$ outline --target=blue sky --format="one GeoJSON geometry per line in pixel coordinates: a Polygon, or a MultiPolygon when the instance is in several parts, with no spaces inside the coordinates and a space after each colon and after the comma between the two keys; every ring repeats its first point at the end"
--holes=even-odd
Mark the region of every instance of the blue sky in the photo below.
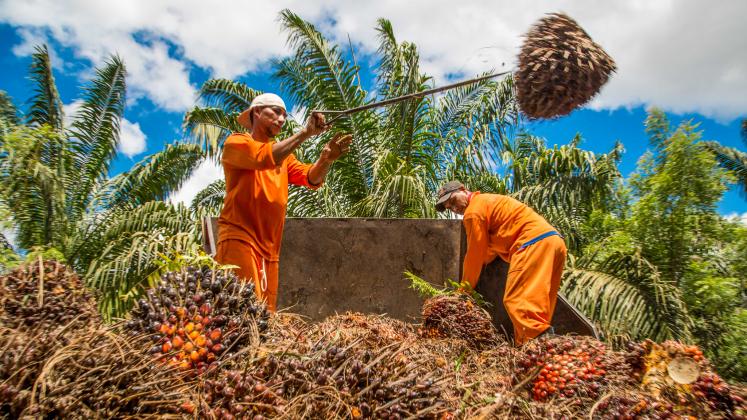
{"type": "MultiPolygon", "coordinates": [[[[427,18],[411,12],[421,5],[387,1],[376,6],[329,0],[312,5],[289,1],[271,7],[255,2],[219,2],[215,9],[193,0],[179,3],[134,1],[122,5],[108,2],[24,1],[0,0],[0,89],[9,93],[20,108],[32,94],[27,75],[32,45],[45,41],[52,48],[58,89],[66,106],[74,103],[93,68],[113,52],[121,55],[130,71],[123,150],[112,171],[120,172],[167,143],[180,139],[182,113],[194,103],[195,90],[211,76],[238,79],[259,90],[277,91],[277,87],[268,77],[271,59],[288,53],[276,19],[279,9],[287,6],[314,23],[329,37],[348,46],[348,34],[362,67],[371,64],[376,45],[374,28],[378,16],[390,19],[400,40],[412,40],[419,46],[424,69],[434,76],[437,83],[473,75],[512,61],[522,32],[542,13],[561,9],[574,16],[617,61],[620,70],[590,106],[561,119],[531,123],[527,128],[554,143],[565,143],[579,132],[584,139],[583,147],[603,154],[619,139],[627,149],[620,168],[626,177],[635,169],[636,161],[648,146],[643,127],[646,106],[656,105],[666,109],[674,126],[687,118],[699,123],[704,138],[747,151],[739,133],[739,119],[747,117],[747,50],[738,16],[745,16],[747,2],[725,1],[718,7],[706,7],[706,2],[682,1],[677,8],[659,5],[601,5],[587,1],[561,1],[523,7],[507,2],[496,11],[493,2],[469,2],[459,8],[442,10],[438,1],[423,3],[436,6],[427,18]],[[680,30],[690,22],[702,23],[701,28],[709,28],[709,21],[718,22],[718,29],[704,29],[697,34],[680,30]],[[486,24],[452,25],[447,32],[437,22],[455,22],[460,16],[470,22],[489,19],[486,24]],[[505,18],[507,9],[513,10],[515,18],[505,18]]],[[[721,214],[747,215],[747,202],[733,187],[718,206],[721,214]]],[[[179,197],[185,200],[220,173],[215,167],[202,170],[179,197]]]]}

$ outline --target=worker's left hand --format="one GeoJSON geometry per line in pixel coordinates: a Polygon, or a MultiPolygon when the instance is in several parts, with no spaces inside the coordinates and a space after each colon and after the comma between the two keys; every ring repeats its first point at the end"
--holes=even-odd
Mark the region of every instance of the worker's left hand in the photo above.
{"type": "Polygon", "coordinates": [[[352,135],[337,133],[324,147],[321,153],[321,158],[331,161],[336,160],[348,152],[352,141],[352,135]]]}

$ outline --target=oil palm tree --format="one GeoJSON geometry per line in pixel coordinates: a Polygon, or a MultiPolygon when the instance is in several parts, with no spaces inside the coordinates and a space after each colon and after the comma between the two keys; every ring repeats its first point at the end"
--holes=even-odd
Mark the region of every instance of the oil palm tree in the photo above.
{"type": "Polygon", "coordinates": [[[82,106],[66,125],[62,104],[56,87],[47,49],[43,46],[37,48],[32,60],[31,76],[35,89],[23,122],[3,135],[0,147],[0,203],[7,208],[12,217],[18,247],[24,250],[40,247],[56,248],[78,272],[84,274],[89,285],[99,290],[104,314],[119,314],[129,304],[120,297],[134,295],[154,268],[154,258],[161,252],[177,251],[195,241],[193,218],[188,209],[161,201],[184,182],[203,159],[201,147],[191,144],[173,144],[150,156],[120,175],[109,177],[110,165],[118,153],[120,124],[125,105],[125,65],[117,56],[110,57],[83,90],[82,106]]]}
{"type": "MultiPolygon", "coordinates": [[[[735,148],[724,146],[714,141],[705,142],[706,146],[715,156],[722,167],[732,172],[737,179],[737,181],[741,187],[741,192],[743,196],[747,197],[747,153],[741,151],[735,148]]],[[[741,136],[744,143],[747,147],[747,119],[743,119],[741,125],[741,136]]]]}

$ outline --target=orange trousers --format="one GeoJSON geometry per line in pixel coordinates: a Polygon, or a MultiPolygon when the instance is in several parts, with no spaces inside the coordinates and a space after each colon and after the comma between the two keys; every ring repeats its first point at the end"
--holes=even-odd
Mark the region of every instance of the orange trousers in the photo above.
{"type": "Polygon", "coordinates": [[[535,338],[551,326],[551,319],[555,309],[560,282],[567,254],[567,250],[563,240],[560,236],[554,235],[543,239],[515,253],[511,258],[504,296],[504,305],[513,324],[515,341],[516,345],[520,345],[531,339],[535,338]]]}
{"type": "Polygon", "coordinates": [[[264,260],[260,254],[248,243],[240,240],[228,239],[218,243],[215,259],[219,264],[228,265],[234,265],[240,267],[234,270],[235,274],[242,280],[254,282],[256,295],[262,300],[266,302],[268,310],[273,312],[276,311],[278,283],[278,262],[264,260]]]}

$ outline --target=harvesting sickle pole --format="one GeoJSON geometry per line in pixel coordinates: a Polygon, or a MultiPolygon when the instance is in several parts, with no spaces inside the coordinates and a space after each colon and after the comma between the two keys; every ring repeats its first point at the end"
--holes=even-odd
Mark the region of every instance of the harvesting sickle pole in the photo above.
{"type": "Polygon", "coordinates": [[[448,85],[409,94],[344,110],[311,110],[313,112],[331,115],[330,124],[342,117],[356,113],[417,98],[513,73],[515,81],[517,103],[523,114],[530,119],[548,119],[566,115],[587,102],[598,93],[609,77],[617,69],[614,60],[569,16],[559,13],[551,13],[536,22],[525,35],[518,58],[518,65],[516,71],[504,71],[470,79],[448,85]]]}
{"type": "Polygon", "coordinates": [[[342,117],[366,110],[377,108],[405,101],[411,99],[419,98],[452,89],[490,79],[506,75],[513,71],[503,71],[447,85],[422,91],[412,93],[389,99],[360,106],[342,111],[328,110],[311,110],[312,113],[332,114],[333,118],[326,123],[331,124],[338,119],[342,117]]]}

